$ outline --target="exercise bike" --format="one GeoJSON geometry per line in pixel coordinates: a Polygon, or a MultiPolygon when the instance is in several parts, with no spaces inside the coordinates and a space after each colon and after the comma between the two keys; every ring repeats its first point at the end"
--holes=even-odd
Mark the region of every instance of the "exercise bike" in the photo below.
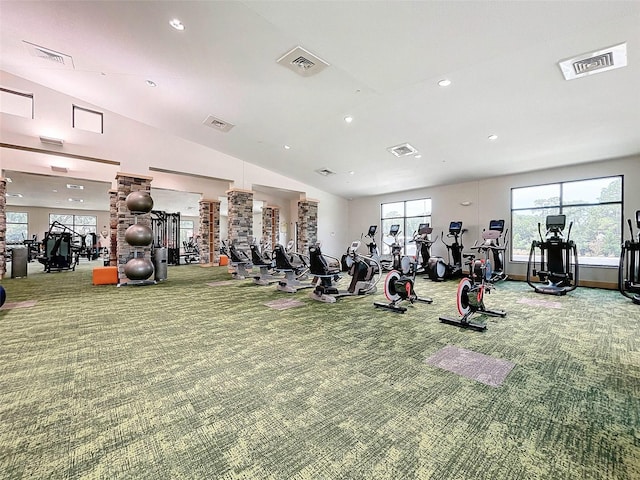
{"type": "Polygon", "coordinates": [[[441,322],[465,328],[470,328],[481,331],[486,330],[487,326],[485,322],[477,322],[472,319],[474,314],[478,314],[504,318],[508,314],[503,310],[487,309],[484,303],[484,294],[490,294],[494,285],[490,280],[491,272],[490,252],[494,250],[505,250],[505,247],[497,247],[494,242],[488,242],[488,240],[496,240],[500,233],[494,229],[482,232],[484,243],[480,245],[475,245],[471,248],[484,253],[484,259],[476,259],[476,254],[463,254],[469,269],[469,276],[460,280],[457,291],[457,309],[461,316],[457,318],[449,317],[439,317],[441,322]]]}
{"type": "MultiPolygon", "coordinates": [[[[384,287],[385,296],[390,303],[374,302],[374,307],[387,309],[397,313],[405,313],[407,308],[398,304],[407,300],[411,304],[418,302],[431,304],[433,299],[420,297],[416,294],[414,289],[416,274],[420,260],[420,254],[421,250],[417,244],[416,258],[413,262],[410,257],[406,256],[402,257],[399,261],[399,268],[391,270],[385,278],[384,287]]],[[[418,231],[414,237],[415,243],[420,243],[432,230],[427,224],[420,224],[418,231]]]]}
{"type": "Polygon", "coordinates": [[[453,238],[452,244],[447,244],[444,240],[444,232],[441,233],[441,240],[447,250],[448,260],[446,264],[442,257],[431,257],[428,264],[427,271],[428,278],[438,282],[454,278],[459,278],[463,276],[462,265],[462,252],[463,250],[462,237],[466,229],[462,229],[462,221],[451,221],[449,227],[449,232],[446,237],[453,238]]]}
{"type": "Polygon", "coordinates": [[[334,303],[340,298],[351,296],[360,296],[376,292],[381,270],[378,260],[370,256],[366,256],[358,253],[360,241],[352,241],[348,251],[347,261],[349,265],[348,272],[352,279],[347,289],[341,291],[334,283],[340,280],[341,267],[339,259],[322,254],[320,243],[309,247],[310,273],[314,278],[316,288],[309,294],[312,299],[326,303],[334,303]],[[331,265],[327,258],[332,260],[331,265]]]}
{"type": "Polygon", "coordinates": [[[546,219],[546,234],[544,240],[541,231],[541,224],[538,222],[538,229],[541,241],[533,240],[531,247],[527,267],[527,282],[537,293],[557,295],[563,295],[577,288],[579,269],[576,244],[570,240],[570,234],[573,222],[569,224],[566,241],[562,236],[566,225],[566,215],[548,215],[546,219]],[[539,249],[540,262],[538,267],[535,261],[535,249],[539,249]],[[536,284],[532,283],[532,277],[537,275],[543,284],[536,284]]]}
{"type": "Polygon", "coordinates": [[[638,231],[636,239],[634,236],[631,219],[628,219],[628,223],[630,232],[630,240],[625,241],[622,245],[619,267],[618,284],[619,291],[626,297],[632,300],[633,303],[640,305],[640,209],[636,213],[636,227],[638,231]]]}

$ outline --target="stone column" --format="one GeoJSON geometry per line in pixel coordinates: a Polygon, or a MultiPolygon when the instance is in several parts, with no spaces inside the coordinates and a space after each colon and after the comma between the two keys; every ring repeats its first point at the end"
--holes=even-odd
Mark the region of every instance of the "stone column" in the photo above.
{"type": "Polygon", "coordinates": [[[206,200],[204,199],[199,202],[199,234],[198,243],[200,251],[200,264],[206,264],[215,265],[219,264],[220,234],[220,202],[217,200],[206,200]]]}
{"type": "MultiPolygon", "coordinates": [[[[134,191],[145,191],[150,194],[152,177],[148,177],[135,174],[121,173],[116,174],[117,186],[117,197],[116,202],[117,220],[116,239],[117,263],[119,278],[119,283],[123,284],[129,281],[124,272],[124,267],[128,260],[134,256],[136,249],[125,241],[125,233],[128,227],[136,222],[151,227],[151,217],[150,213],[134,215],[131,213],[126,204],[126,199],[129,194],[134,191]]],[[[151,249],[151,245],[144,248],[144,256],[150,255],[151,249]]]]}
{"type": "Polygon", "coordinates": [[[279,207],[265,206],[262,210],[262,239],[265,239],[271,242],[271,246],[274,248],[278,241],[279,225],[279,207]]]}
{"type": "Polygon", "coordinates": [[[6,178],[0,178],[0,278],[4,278],[6,271],[6,178]]]}
{"type": "Polygon", "coordinates": [[[228,241],[239,248],[248,250],[250,242],[250,238],[253,234],[253,192],[245,190],[233,189],[226,192],[228,197],[228,241]]]}
{"type": "Polygon", "coordinates": [[[298,231],[297,246],[298,252],[307,254],[310,245],[314,244],[318,241],[317,234],[318,210],[318,201],[309,199],[307,199],[298,201],[298,231]]]}
{"type": "Polygon", "coordinates": [[[109,266],[118,266],[117,243],[118,219],[118,210],[117,208],[118,190],[109,190],[110,212],[110,220],[109,229],[110,241],[109,262],[109,266]]]}

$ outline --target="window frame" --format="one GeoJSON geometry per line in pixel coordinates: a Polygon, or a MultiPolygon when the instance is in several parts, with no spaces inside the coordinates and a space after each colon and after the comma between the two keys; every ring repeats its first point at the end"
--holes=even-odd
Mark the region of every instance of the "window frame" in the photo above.
{"type": "Polygon", "coordinates": [[[408,220],[415,219],[420,219],[420,223],[427,223],[431,226],[433,212],[431,196],[422,198],[387,202],[380,204],[380,221],[382,248],[381,254],[390,254],[390,249],[389,244],[385,242],[385,238],[388,237],[388,228],[386,232],[383,225],[388,224],[390,225],[398,223],[401,231],[399,240],[402,245],[402,255],[408,255],[415,256],[416,252],[415,244],[410,243],[413,237],[413,231],[407,233],[408,220]],[[428,212],[426,215],[413,215],[407,216],[407,204],[412,202],[428,202],[427,208],[428,212]],[[392,205],[395,204],[402,204],[402,212],[401,216],[393,216],[385,217],[383,213],[385,205],[392,205]]]}
{"type": "MultiPolygon", "coordinates": [[[[511,220],[509,258],[512,263],[527,263],[529,259],[515,258],[514,253],[515,242],[513,237],[515,233],[514,222],[514,213],[520,211],[533,211],[540,210],[557,209],[557,214],[566,214],[565,210],[588,207],[598,207],[615,205],[619,206],[620,216],[618,220],[619,226],[619,237],[618,245],[622,245],[622,240],[624,233],[624,174],[601,176],[580,179],[546,183],[516,187],[510,188],[510,219],[511,220]],[[597,180],[608,180],[615,181],[620,179],[620,200],[614,201],[569,203],[564,202],[564,193],[566,185],[597,180]],[[558,204],[540,206],[513,207],[514,201],[514,191],[529,188],[556,186],[556,184],[559,188],[558,204]]],[[[586,256],[578,254],[578,260],[581,266],[585,266],[603,268],[618,268],[618,264],[619,256],[612,256],[610,263],[604,263],[584,260],[585,258],[591,259],[599,257],[586,256]]],[[[538,233],[536,231],[533,235],[537,238],[538,233]]],[[[580,244],[576,246],[580,249],[580,244]]]]}
{"type": "Polygon", "coordinates": [[[5,241],[7,245],[14,245],[23,244],[25,240],[29,240],[29,216],[28,212],[6,211],[5,216],[5,241]],[[9,227],[11,225],[25,225],[25,234],[23,240],[18,242],[10,241],[8,237],[9,227]],[[26,222],[21,222],[9,221],[9,217],[13,214],[18,214],[26,216],[26,222]]]}

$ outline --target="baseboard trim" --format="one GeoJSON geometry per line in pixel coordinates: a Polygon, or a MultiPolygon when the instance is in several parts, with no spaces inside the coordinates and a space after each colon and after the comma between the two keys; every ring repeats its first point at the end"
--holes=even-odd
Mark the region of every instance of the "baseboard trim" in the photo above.
{"type": "MultiPolygon", "coordinates": [[[[578,282],[578,286],[583,287],[604,289],[611,290],[617,290],[618,288],[617,283],[606,282],[594,281],[589,281],[581,280],[578,282]]],[[[509,279],[513,280],[526,282],[526,275],[509,275],[509,279]]]]}

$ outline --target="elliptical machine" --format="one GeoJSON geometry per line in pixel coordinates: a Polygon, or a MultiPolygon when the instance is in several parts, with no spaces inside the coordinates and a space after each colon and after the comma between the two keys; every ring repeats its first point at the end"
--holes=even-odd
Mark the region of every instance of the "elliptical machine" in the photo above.
{"type": "Polygon", "coordinates": [[[640,305],[640,209],[636,213],[636,227],[638,230],[637,237],[634,238],[632,223],[631,219],[628,219],[628,223],[630,232],[630,240],[626,240],[622,245],[619,267],[618,284],[619,291],[626,297],[632,300],[633,303],[640,305]]]}
{"type": "Polygon", "coordinates": [[[428,274],[425,278],[429,278],[429,268],[431,256],[431,246],[438,240],[438,236],[432,240],[429,237],[433,230],[427,222],[420,224],[416,233],[414,236],[413,240],[416,244],[416,250],[417,260],[420,259],[416,273],[419,274],[428,274]]]}
{"type": "Polygon", "coordinates": [[[400,264],[402,257],[402,245],[398,244],[397,238],[400,233],[400,224],[392,224],[390,228],[388,235],[393,238],[393,242],[389,244],[383,241],[390,249],[391,253],[388,257],[380,260],[380,263],[383,270],[388,271],[400,269],[400,264]]]}
{"type": "MultiPolygon", "coordinates": [[[[375,308],[384,308],[397,313],[405,313],[408,309],[398,304],[406,300],[412,304],[419,302],[431,304],[433,299],[419,297],[414,290],[416,274],[419,267],[421,250],[416,244],[416,258],[413,262],[410,257],[406,256],[402,257],[399,262],[399,268],[395,268],[389,272],[385,278],[384,287],[384,292],[387,299],[391,303],[374,302],[375,308]]],[[[420,224],[418,231],[414,237],[414,241],[418,244],[426,241],[427,235],[431,233],[432,229],[426,224],[420,224]]]]}
{"type": "Polygon", "coordinates": [[[449,232],[446,237],[453,238],[452,244],[447,244],[444,240],[444,232],[441,233],[441,240],[447,249],[448,257],[447,264],[442,257],[430,257],[427,272],[429,278],[433,281],[442,281],[453,278],[459,278],[463,276],[462,265],[462,254],[463,248],[462,241],[462,237],[466,229],[462,229],[462,221],[451,221],[449,227],[449,232]]]}
{"type": "Polygon", "coordinates": [[[490,252],[498,250],[504,251],[506,247],[500,247],[496,245],[496,241],[500,234],[497,230],[485,230],[482,235],[484,242],[480,245],[475,245],[471,248],[484,253],[484,259],[476,259],[475,254],[463,254],[469,269],[469,277],[465,277],[460,280],[457,291],[457,307],[461,318],[443,317],[439,318],[441,322],[465,328],[471,328],[481,331],[486,330],[486,323],[472,321],[472,316],[477,313],[497,317],[505,317],[507,313],[503,310],[486,309],[484,302],[484,293],[489,294],[494,286],[491,280],[491,273],[490,252]]]}
{"type": "Polygon", "coordinates": [[[578,282],[578,276],[579,268],[577,254],[577,248],[574,242],[570,240],[570,234],[573,222],[569,224],[566,241],[562,235],[566,225],[566,215],[548,215],[546,219],[546,233],[543,240],[541,229],[541,224],[537,223],[540,237],[540,241],[534,240],[532,243],[527,266],[527,283],[538,293],[556,295],[560,296],[576,289],[578,282]],[[535,249],[539,249],[540,262],[538,269],[535,260],[535,249]],[[532,283],[532,276],[538,275],[540,282],[546,282],[546,284],[536,284],[532,283]]]}
{"type": "Polygon", "coordinates": [[[498,232],[496,238],[485,239],[485,244],[492,245],[496,247],[491,249],[492,264],[491,275],[490,279],[491,283],[495,283],[506,280],[508,277],[504,270],[505,266],[504,257],[508,242],[506,238],[508,231],[504,229],[505,221],[503,220],[491,220],[489,224],[489,230],[498,232]]]}

